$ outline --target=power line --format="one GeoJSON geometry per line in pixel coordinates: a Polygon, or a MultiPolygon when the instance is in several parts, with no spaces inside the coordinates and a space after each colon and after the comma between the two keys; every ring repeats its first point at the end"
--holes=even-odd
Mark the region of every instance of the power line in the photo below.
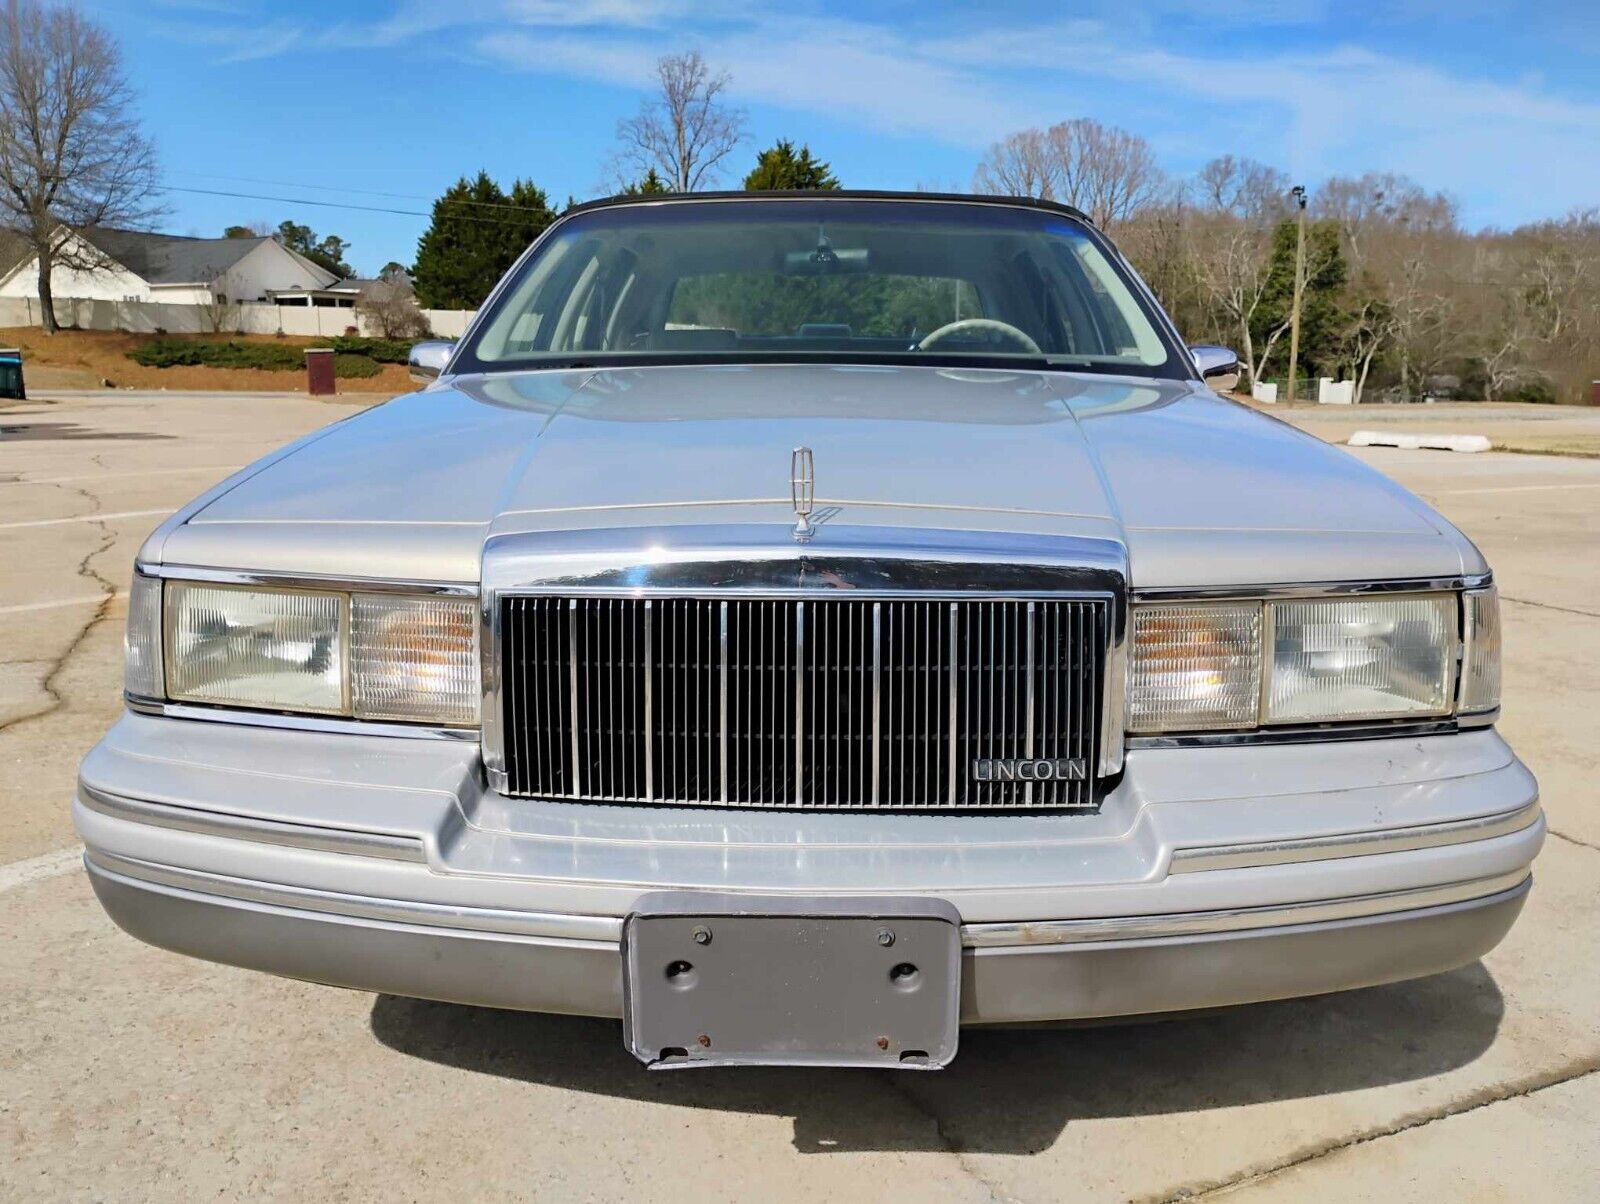
{"type": "MultiPolygon", "coordinates": [[[[356,194],[405,200],[432,201],[428,196],[345,187],[204,173],[182,172],[177,174],[206,179],[217,179],[289,188],[309,189],[317,191],[356,194]]],[[[439,198],[446,203],[484,208],[509,210],[519,212],[545,212],[540,207],[504,202],[487,202],[458,198],[439,198]]],[[[174,191],[205,191],[197,189],[186,189],[174,187],[174,191]]]]}
{"type": "MultiPolygon", "coordinates": [[[[241,199],[269,201],[282,204],[305,205],[418,217],[432,217],[430,212],[320,200],[167,185],[165,191],[241,199]]],[[[460,220],[519,227],[525,223],[474,214],[453,215],[460,220]]],[[[526,207],[514,206],[518,210],[532,213],[547,212],[526,207]]],[[[446,199],[443,203],[451,204],[458,203],[446,199]]]]}
{"type": "Polygon", "coordinates": [[[397,199],[426,201],[428,197],[417,194],[407,194],[349,187],[321,185],[309,183],[227,175],[215,173],[201,173],[184,171],[176,174],[200,179],[219,180],[291,188],[304,188],[318,191],[339,192],[397,199]]]}
{"type": "Polygon", "coordinates": [[[426,217],[431,214],[419,211],[300,198],[283,197],[231,191],[193,188],[168,185],[166,191],[242,199],[264,200],[280,203],[329,207],[400,215],[426,217]]]}

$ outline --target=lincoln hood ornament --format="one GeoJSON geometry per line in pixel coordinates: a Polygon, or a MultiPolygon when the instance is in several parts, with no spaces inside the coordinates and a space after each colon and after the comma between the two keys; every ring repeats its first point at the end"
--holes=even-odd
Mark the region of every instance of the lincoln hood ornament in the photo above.
{"type": "Polygon", "coordinates": [[[792,533],[795,540],[801,543],[808,542],[815,534],[815,527],[809,520],[814,508],[815,492],[815,479],[813,454],[811,448],[802,446],[794,449],[791,456],[791,502],[798,520],[792,533]]]}

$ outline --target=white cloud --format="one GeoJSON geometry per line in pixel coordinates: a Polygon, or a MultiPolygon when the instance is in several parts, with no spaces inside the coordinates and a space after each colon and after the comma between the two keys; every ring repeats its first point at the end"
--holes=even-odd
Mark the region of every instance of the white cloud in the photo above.
{"type": "Polygon", "coordinates": [[[815,113],[880,132],[919,136],[978,153],[984,145],[1021,126],[1083,115],[1126,126],[1148,137],[1180,171],[1222,152],[1245,153],[1283,165],[1306,180],[1373,169],[1397,170],[1470,199],[1466,212],[1521,221],[1600,196],[1600,104],[1557,98],[1533,76],[1480,79],[1351,44],[1240,57],[1191,51],[1187,43],[1145,34],[1146,23],[1163,13],[1251,25],[1313,23],[1328,16],[1327,0],[1154,0],[1093,19],[1005,23],[971,17],[828,18],[758,6],[747,0],[459,0],[404,0],[382,21],[310,29],[293,24],[206,24],[188,35],[239,60],[332,47],[390,46],[440,35],[504,67],[645,88],[657,55],[694,46],[733,77],[732,92],[741,102],[815,113]]]}

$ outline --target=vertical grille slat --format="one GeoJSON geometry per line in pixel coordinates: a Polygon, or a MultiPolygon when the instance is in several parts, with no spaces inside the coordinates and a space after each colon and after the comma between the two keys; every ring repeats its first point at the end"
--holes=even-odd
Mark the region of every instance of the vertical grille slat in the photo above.
{"type": "Polygon", "coordinates": [[[521,796],[711,806],[864,810],[1092,809],[1110,603],[1107,598],[847,598],[559,597],[505,596],[499,602],[502,741],[508,793],[521,796]],[[1025,780],[1009,768],[981,778],[978,763],[1017,760],[1082,763],[1084,777],[1025,780]]]}

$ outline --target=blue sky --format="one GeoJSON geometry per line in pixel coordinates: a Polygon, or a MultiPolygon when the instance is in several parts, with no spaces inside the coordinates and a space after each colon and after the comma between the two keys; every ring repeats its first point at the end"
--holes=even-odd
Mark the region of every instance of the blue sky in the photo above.
{"type": "MultiPolygon", "coordinates": [[[[986,144],[1016,129],[1080,115],[1122,126],[1149,138],[1166,170],[1183,176],[1220,152],[1248,155],[1282,167],[1312,186],[1327,175],[1396,170],[1455,197],[1469,226],[1506,226],[1600,204],[1600,1],[1495,4],[1474,0],[1408,0],[1368,6],[1325,0],[1106,0],[1089,3],[952,3],[947,0],[794,0],[779,6],[728,0],[337,0],[83,0],[83,6],[118,36],[169,186],[420,211],[453,180],[482,168],[503,181],[528,176],[560,202],[605,192],[616,121],[637,111],[656,55],[693,47],[731,75],[734,100],[748,111],[750,136],[726,178],[735,185],[759,147],[782,135],[811,144],[850,188],[965,187],[986,144]]],[[[353,265],[370,273],[390,259],[410,262],[423,217],[173,190],[167,229],[214,236],[227,224],[292,219],[349,239],[353,265]]]]}

